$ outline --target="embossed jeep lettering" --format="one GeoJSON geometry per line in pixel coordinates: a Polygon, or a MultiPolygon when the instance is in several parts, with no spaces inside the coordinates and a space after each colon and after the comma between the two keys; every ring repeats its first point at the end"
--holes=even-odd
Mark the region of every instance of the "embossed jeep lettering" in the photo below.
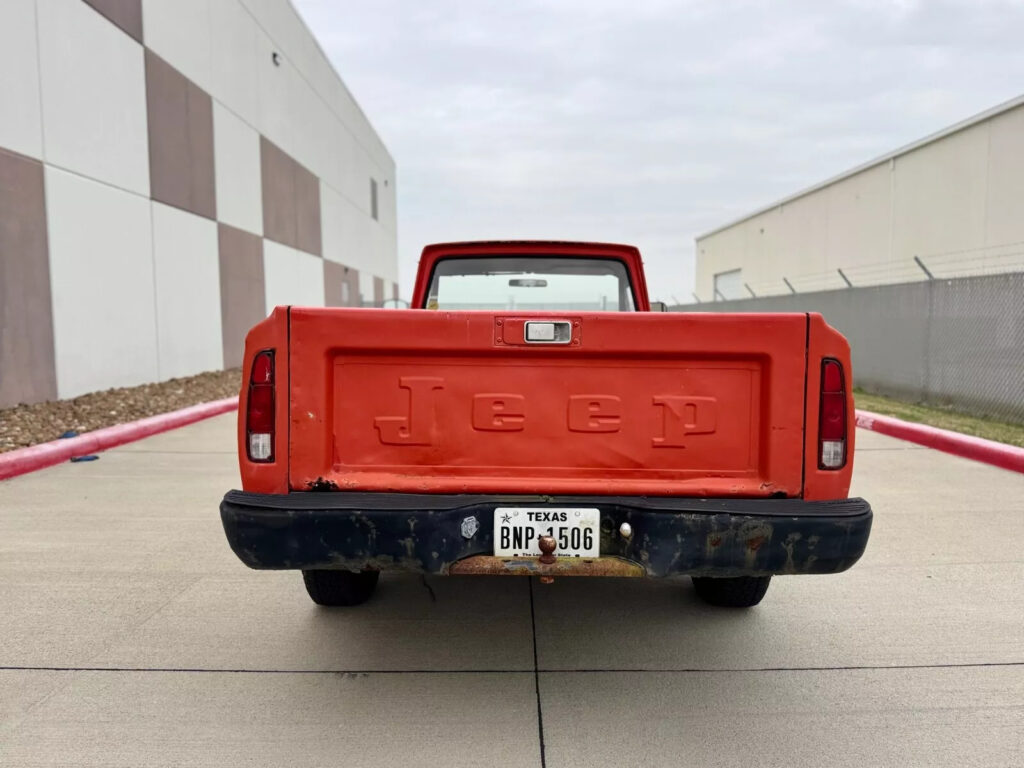
{"type": "MultiPolygon", "coordinates": [[[[432,446],[437,427],[436,416],[436,399],[445,388],[443,378],[404,376],[399,378],[398,387],[409,391],[407,414],[403,416],[378,416],[373,420],[382,445],[432,446]]],[[[652,447],[685,448],[683,438],[691,435],[715,433],[717,418],[717,398],[683,395],[654,395],[650,405],[662,409],[661,433],[651,437],[652,447]]],[[[474,430],[504,432],[524,431],[528,421],[528,408],[526,395],[513,393],[480,393],[472,397],[471,424],[474,430]]],[[[605,394],[569,395],[566,408],[567,429],[574,432],[607,433],[618,432],[622,425],[622,402],[619,396],[605,394]]]]}

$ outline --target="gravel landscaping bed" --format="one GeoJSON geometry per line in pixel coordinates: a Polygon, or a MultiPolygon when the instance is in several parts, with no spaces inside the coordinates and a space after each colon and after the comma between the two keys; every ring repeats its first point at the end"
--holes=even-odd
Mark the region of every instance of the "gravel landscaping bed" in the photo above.
{"type": "Polygon", "coordinates": [[[200,403],[237,395],[240,387],[241,373],[239,368],[133,387],[119,388],[83,395],[73,399],[18,406],[0,410],[0,452],[54,440],[71,430],[81,433],[175,410],[200,403]]]}

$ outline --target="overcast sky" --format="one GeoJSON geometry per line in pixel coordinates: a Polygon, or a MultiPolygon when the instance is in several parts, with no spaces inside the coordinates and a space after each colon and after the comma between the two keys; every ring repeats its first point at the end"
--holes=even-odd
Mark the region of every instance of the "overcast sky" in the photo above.
{"type": "Polygon", "coordinates": [[[693,237],[748,212],[1024,92],[1024,2],[839,2],[828,0],[757,2],[637,0],[504,0],[376,0],[372,3],[331,0],[292,0],[396,159],[398,178],[399,261],[403,296],[408,298],[420,249],[428,242],[502,238],[582,239],[633,243],[643,251],[653,298],[689,300],[693,284],[693,237]]]}

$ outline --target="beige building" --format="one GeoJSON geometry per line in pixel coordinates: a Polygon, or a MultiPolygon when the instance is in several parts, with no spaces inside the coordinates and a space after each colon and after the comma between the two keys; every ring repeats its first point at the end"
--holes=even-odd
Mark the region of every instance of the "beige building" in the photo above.
{"type": "Polygon", "coordinates": [[[917,280],[1024,270],[1024,100],[1022,96],[711,231],[696,238],[696,292],[701,302],[917,280]]]}
{"type": "Polygon", "coordinates": [[[383,305],[398,298],[396,169],[390,153],[289,0],[0,0],[0,408],[240,366],[245,333],[278,305],[331,306],[383,305]]]}

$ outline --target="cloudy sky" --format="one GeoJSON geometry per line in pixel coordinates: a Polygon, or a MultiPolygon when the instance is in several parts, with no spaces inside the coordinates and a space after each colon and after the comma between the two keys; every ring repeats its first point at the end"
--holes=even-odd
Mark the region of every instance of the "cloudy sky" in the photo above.
{"type": "Polygon", "coordinates": [[[399,254],[403,296],[409,294],[420,249],[427,242],[501,238],[587,239],[633,243],[644,253],[653,298],[689,300],[693,282],[693,237],[772,201],[1024,93],[1024,2],[869,1],[733,2],[726,0],[504,0],[376,0],[372,3],[329,0],[293,1],[389,148],[398,166],[399,254]]]}

